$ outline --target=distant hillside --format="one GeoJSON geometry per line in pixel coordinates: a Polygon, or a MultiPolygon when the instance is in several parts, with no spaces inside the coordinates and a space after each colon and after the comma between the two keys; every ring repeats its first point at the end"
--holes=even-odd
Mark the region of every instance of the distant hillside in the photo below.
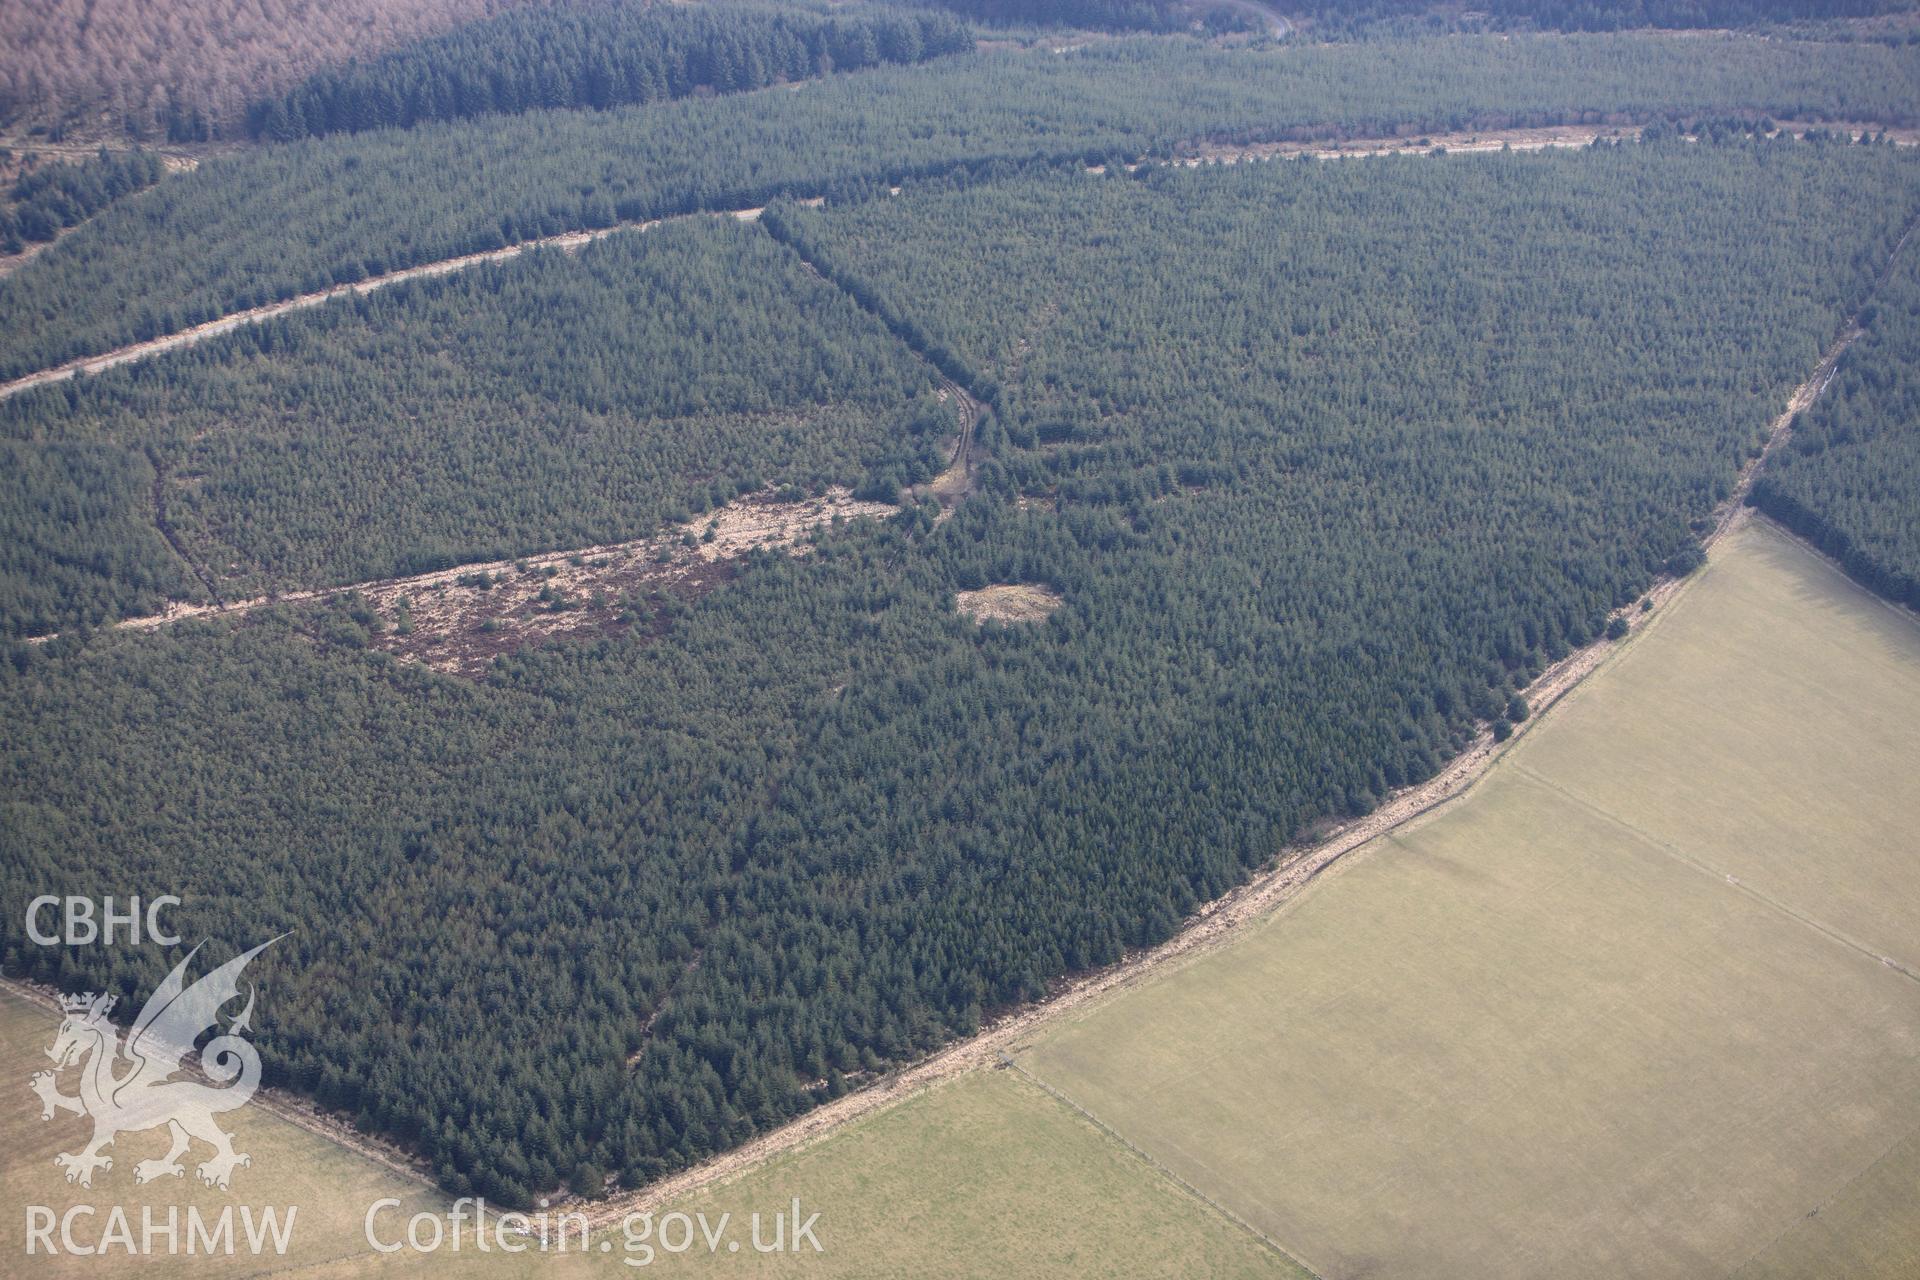
{"type": "Polygon", "coordinates": [[[1800,21],[1860,18],[1913,9],[1915,0],[1475,0],[1467,5],[1437,4],[1430,0],[1294,0],[1279,6],[1282,12],[1306,18],[1318,32],[1358,31],[1376,25],[1429,17],[1445,23],[1497,27],[1532,27],[1545,30],[1610,31],[1650,28],[1673,29],[1721,29],[1800,21]]]}
{"type": "Polygon", "coordinates": [[[1278,17],[1302,20],[1314,34],[1337,35],[1408,26],[1494,28],[1532,27],[1544,30],[1609,31],[1654,27],[1669,29],[1736,28],[1773,23],[1865,17],[1914,9],[1914,0],[1476,0],[1465,5],[1424,0],[1278,0],[1274,2],[1214,0],[930,0],[944,8],[979,22],[997,25],[1057,26],[1102,30],[1164,31],[1182,29],[1204,19],[1212,25],[1255,26],[1251,10],[1266,10],[1278,17]]]}
{"type": "Polygon", "coordinates": [[[57,135],[63,126],[188,141],[219,135],[241,119],[246,103],[295,83],[318,68],[361,57],[504,10],[525,0],[164,0],[35,0],[0,5],[0,127],[48,126],[57,135]]]}
{"type": "Polygon", "coordinates": [[[555,107],[603,108],[687,97],[699,92],[733,92],[891,63],[908,63],[973,49],[972,35],[955,17],[935,11],[846,9],[829,16],[811,11],[740,5],[591,4],[577,8],[522,9],[401,47],[371,62],[318,73],[288,93],[256,103],[247,114],[252,136],[277,140],[555,107]]]}

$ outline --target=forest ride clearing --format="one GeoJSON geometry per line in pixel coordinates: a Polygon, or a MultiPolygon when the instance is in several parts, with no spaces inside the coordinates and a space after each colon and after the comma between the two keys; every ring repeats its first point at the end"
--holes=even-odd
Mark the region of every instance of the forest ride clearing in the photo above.
{"type": "MultiPolygon", "coordinates": [[[[570,251],[594,240],[625,231],[644,232],[673,219],[658,219],[589,230],[564,232],[497,249],[424,264],[241,311],[181,331],[91,357],[84,357],[0,384],[0,399],[40,386],[65,380],[80,374],[90,374],[192,344],[252,324],[352,294],[365,294],[401,281],[446,274],[481,264],[509,260],[531,249],[549,247],[570,251]]],[[[730,216],[742,221],[755,221],[763,210],[756,207],[736,210],[680,215],[685,218],[730,216]]]]}
{"type": "MultiPolygon", "coordinates": [[[[1585,147],[1599,141],[1626,141],[1639,139],[1643,128],[1636,123],[1605,125],[1566,125],[1428,133],[1406,136],[1294,141],[1230,145],[1204,144],[1182,153],[1177,162],[1189,165],[1238,162],[1302,156],[1328,160],[1390,155],[1467,154],[1585,147]]],[[[1887,128],[1871,123],[1814,124],[1798,122],[1778,122],[1777,131],[1797,136],[1812,130],[1826,130],[1854,137],[1882,133],[1896,146],[1920,146],[1920,128],[1887,128]]]]}
{"type": "Polygon", "coordinates": [[[783,501],[769,488],[645,539],[460,566],[413,576],[250,599],[222,606],[175,604],[166,613],[122,621],[119,628],[144,629],[192,618],[240,614],[270,605],[358,599],[375,619],[368,646],[444,671],[470,676],[479,674],[493,658],[568,633],[606,631],[654,622],[656,607],[668,598],[693,599],[732,577],[732,562],[750,551],[780,549],[803,555],[807,533],[838,521],[889,517],[899,509],[889,504],[854,499],[848,490],[837,487],[809,500],[783,501]]]}

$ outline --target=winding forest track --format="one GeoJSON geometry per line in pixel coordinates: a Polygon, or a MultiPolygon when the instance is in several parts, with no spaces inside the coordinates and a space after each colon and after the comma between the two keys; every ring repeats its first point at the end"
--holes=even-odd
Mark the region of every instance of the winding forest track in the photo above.
{"type": "Polygon", "coordinates": [[[971,492],[976,429],[983,411],[981,403],[960,383],[943,375],[940,380],[941,395],[955,405],[959,423],[958,437],[946,471],[921,487],[945,507],[951,507],[971,492]]]}
{"type": "Polygon", "coordinates": [[[953,379],[943,376],[940,384],[943,391],[954,399],[960,421],[960,434],[954,453],[948,464],[953,467],[961,467],[966,474],[971,474],[971,452],[975,427],[980,413],[980,403],[963,387],[953,379]]]}

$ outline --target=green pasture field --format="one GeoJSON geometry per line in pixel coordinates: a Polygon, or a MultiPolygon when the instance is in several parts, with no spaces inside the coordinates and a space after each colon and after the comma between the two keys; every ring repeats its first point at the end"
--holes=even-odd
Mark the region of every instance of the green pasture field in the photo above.
{"type": "Polygon", "coordinates": [[[1544,1276],[1913,1275],[1920,1232],[1920,981],[1880,957],[1913,938],[1920,854],[1909,827],[1920,814],[1920,630],[1771,529],[1753,528],[1722,543],[1700,578],[1461,801],[1357,854],[1242,940],[1049,1031],[1021,1054],[1022,1065],[1325,1276],[1544,1276]]]}
{"type": "Polygon", "coordinates": [[[1263,1276],[1297,1280],[1303,1273],[1251,1233],[1199,1201],[1082,1117],[1013,1072],[981,1071],[916,1097],[674,1208],[709,1214],[783,1206],[798,1196],[808,1212],[819,1209],[822,1253],[760,1255],[693,1252],[656,1261],[653,1270],[714,1276],[953,1277],[1189,1277],[1263,1276]]]}
{"type": "MultiPolygon", "coordinates": [[[[443,1201],[443,1196],[251,1104],[220,1117],[222,1127],[235,1134],[234,1148],[253,1157],[251,1165],[234,1170],[229,1192],[205,1187],[193,1172],[208,1150],[198,1144],[184,1160],[184,1176],[136,1185],[133,1168],[139,1160],[163,1156],[169,1143],[164,1129],[122,1134],[108,1151],[114,1166],[96,1174],[90,1189],[68,1184],[53,1155],[79,1150],[91,1133],[91,1121],[64,1112],[45,1122],[28,1079],[51,1065],[43,1052],[53,1043],[58,1016],[8,991],[0,991],[0,1154],[0,1274],[44,1277],[117,1275],[237,1277],[308,1268],[359,1255],[371,1257],[361,1225],[368,1206],[389,1196],[403,1201],[397,1220],[443,1201]],[[106,1234],[111,1208],[123,1207],[137,1241],[145,1209],[163,1224],[170,1206],[178,1211],[180,1254],[171,1256],[163,1237],[155,1236],[156,1254],[132,1260],[119,1248],[103,1256],[27,1254],[27,1206],[44,1206],[62,1217],[76,1205],[93,1206],[95,1214],[73,1220],[75,1243],[96,1247],[106,1234]],[[233,1256],[186,1253],[189,1205],[210,1223],[227,1207],[235,1209],[235,1238],[242,1238],[239,1210],[272,1207],[284,1219],[288,1205],[297,1210],[285,1255],[252,1256],[241,1244],[233,1256]]],[[[71,1070],[59,1077],[63,1092],[74,1089],[71,1070]]]]}
{"type": "Polygon", "coordinates": [[[1632,825],[1645,836],[1913,970],[1920,971],[1920,796],[1920,631],[1888,606],[1824,567],[1812,568],[1806,551],[1784,537],[1757,530],[1730,553],[1729,570],[1710,573],[1667,633],[1623,653],[1614,671],[1564,708],[1555,725],[1517,752],[1515,763],[1577,799],[1632,825]]]}
{"type": "Polygon", "coordinates": [[[68,1114],[46,1123],[26,1084],[54,1036],[54,1014],[0,991],[0,1078],[17,1082],[15,1105],[0,1107],[0,1184],[11,1208],[0,1219],[0,1274],[67,1275],[246,1276],[285,1273],[327,1279],[454,1274],[507,1278],[594,1275],[899,1276],[1267,1277],[1296,1280],[1304,1274],[1252,1234],[1167,1180],[1137,1156],[1034,1085],[1007,1071],[977,1074],[928,1092],[654,1215],[652,1231],[611,1229],[593,1236],[589,1253],[504,1255],[459,1251],[376,1253],[366,1242],[363,1225],[367,1207],[388,1196],[404,1203],[378,1218],[382,1241],[398,1241],[412,1213],[447,1214],[450,1201],[257,1107],[241,1108],[223,1121],[254,1164],[236,1171],[231,1193],[204,1188],[191,1175],[136,1187],[131,1167],[167,1146],[163,1131],[125,1135],[113,1147],[114,1164],[88,1190],[66,1184],[51,1158],[84,1142],[88,1124],[68,1114]],[[210,1219],[228,1205],[299,1207],[286,1256],[88,1257],[25,1255],[25,1206],[44,1205],[61,1215],[78,1203],[99,1211],[75,1226],[80,1244],[98,1243],[109,1206],[124,1205],[136,1234],[146,1205],[163,1219],[168,1207],[194,1205],[210,1219]],[[822,1248],[756,1253],[751,1215],[762,1214],[761,1243],[772,1244],[775,1217],[791,1218],[796,1196],[822,1248]],[[710,1254],[696,1225],[695,1248],[673,1254],[679,1225],[664,1222],[675,1211],[699,1216],[725,1241],[710,1254]]]}

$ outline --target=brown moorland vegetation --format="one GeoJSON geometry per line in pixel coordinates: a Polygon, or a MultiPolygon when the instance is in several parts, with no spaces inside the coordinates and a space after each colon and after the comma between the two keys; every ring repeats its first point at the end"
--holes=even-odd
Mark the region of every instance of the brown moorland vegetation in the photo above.
{"type": "Polygon", "coordinates": [[[290,85],[320,67],[360,57],[512,7],[517,0],[185,0],[47,0],[43,3],[0,5],[0,121],[12,126],[76,124],[86,131],[166,135],[172,121],[182,130],[201,122],[217,131],[237,121],[250,99],[290,85]]]}

